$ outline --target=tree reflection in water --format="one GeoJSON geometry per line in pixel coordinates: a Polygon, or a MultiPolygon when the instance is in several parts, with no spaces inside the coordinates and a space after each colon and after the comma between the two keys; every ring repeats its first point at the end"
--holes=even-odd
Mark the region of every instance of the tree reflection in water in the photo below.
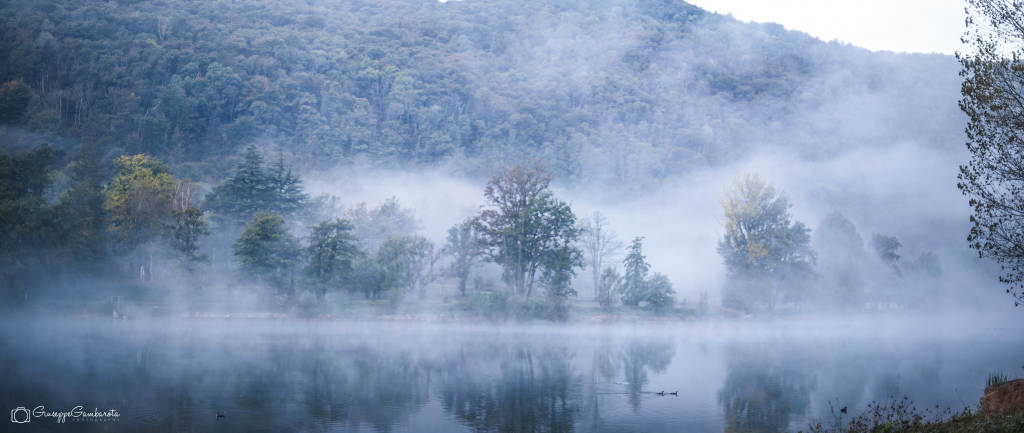
{"type": "Polygon", "coordinates": [[[589,365],[576,359],[578,352],[567,346],[542,346],[525,343],[515,344],[462,346],[458,356],[445,359],[440,378],[439,397],[446,412],[477,432],[570,432],[578,428],[579,416],[585,413],[583,431],[600,430],[602,396],[617,399],[627,397],[634,412],[639,410],[651,373],[663,372],[671,362],[674,350],[669,341],[635,341],[625,345],[595,344],[589,365]],[[589,379],[584,387],[584,372],[589,370],[589,379]]]}
{"type": "Polygon", "coordinates": [[[624,372],[624,380],[628,390],[631,407],[635,413],[640,409],[641,397],[649,381],[648,372],[660,373],[664,371],[670,363],[674,353],[673,346],[668,342],[650,342],[644,341],[629,343],[621,353],[622,364],[624,372]]]}
{"type": "Polygon", "coordinates": [[[474,430],[480,432],[569,432],[574,430],[574,418],[580,409],[582,376],[574,374],[573,353],[566,348],[534,348],[529,346],[507,349],[491,346],[475,351],[467,346],[462,348],[461,356],[446,361],[442,374],[439,394],[444,410],[474,430]]]}
{"type": "Polygon", "coordinates": [[[731,350],[727,376],[718,397],[725,414],[725,431],[740,433],[783,432],[788,431],[792,415],[803,415],[807,412],[810,401],[810,393],[815,387],[814,378],[806,367],[807,362],[797,354],[789,356],[774,356],[777,351],[767,347],[760,350],[753,348],[731,350]]]}

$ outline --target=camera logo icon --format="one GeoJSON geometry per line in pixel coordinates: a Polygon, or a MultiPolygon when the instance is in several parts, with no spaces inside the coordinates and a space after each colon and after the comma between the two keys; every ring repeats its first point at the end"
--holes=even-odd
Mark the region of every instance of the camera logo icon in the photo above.
{"type": "Polygon", "coordinates": [[[24,407],[19,406],[11,411],[11,423],[22,424],[27,423],[31,421],[31,412],[24,407]]]}

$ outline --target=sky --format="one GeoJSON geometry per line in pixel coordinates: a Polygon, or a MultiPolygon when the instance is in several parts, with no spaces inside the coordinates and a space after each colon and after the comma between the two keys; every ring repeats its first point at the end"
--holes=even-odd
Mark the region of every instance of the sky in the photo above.
{"type": "Polygon", "coordinates": [[[959,38],[964,28],[964,0],[765,0],[687,0],[688,2],[710,11],[731,15],[743,21],[772,22],[781,24],[788,29],[802,31],[826,41],[837,40],[873,50],[886,50],[898,52],[916,52],[953,54],[961,45],[959,38]]]}

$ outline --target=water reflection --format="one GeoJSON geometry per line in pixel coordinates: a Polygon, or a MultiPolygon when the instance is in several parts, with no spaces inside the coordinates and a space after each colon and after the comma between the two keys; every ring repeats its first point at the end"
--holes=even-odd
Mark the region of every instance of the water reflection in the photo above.
{"type": "Polygon", "coordinates": [[[463,356],[447,362],[440,380],[439,398],[445,411],[477,432],[568,432],[574,430],[575,418],[579,411],[582,377],[575,373],[572,363],[573,353],[563,347],[542,349],[522,348],[507,350],[492,347],[482,352],[473,353],[479,358],[463,356]]]}
{"type": "Polygon", "coordinates": [[[635,342],[627,345],[625,349],[618,354],[623,368],[625,384],[628,390],[630,404],[634,412],[640,410],[643,392],[652,393],[656,391],[647,389],[649,372],[660,373],[666,369],[671,361],[673,354],[673,348],[668,342],[635,342]]]}
{"type": "Polygon", "coordinates": [[[894,341],[887,347],[870,340],[848,342],[713,338],[697,334],[686,337],[667,332],[642,334],[516,330],[417,329],[402,324],[323,328],[318,324],[221,323],[197,321],[178,325],[98,322],[0,325],[0,407],[41,405],[56,409],[78,406],[116,409],[123,415],[116,425],[77,424],[73,430],[203,432],[214,430],[260,432],[293,431],[352,431],[601,432],[674,431],[778,432],[802,429],[810,417],[822,416],[827,399],[855,408],[899,390],[925,405],[978,399],[987,372],[1004,359],[1010,369],[1024,352],[998,339],[982,343],[953,342],[950,350],[931,344],[894,341]],[[213,416],[218,409],[229,415],[221,421],[213,416]],[[657,395],[661,391],[680,391],[679,396],[657,395]]]}
{"type": "Polygon", "coordinates": [[[789,431],[793,415],[804,415],[809,407],[809,396],[815,385],[814,377],[809,374],[810,369],[805,358],[797,355],[776,357],[770,355],[775,351],[756,350],[757,348],[732,348],[727,375],[718,397],[724,411],[725,423],[725,432],[757,433],[780,432],[789,431]]]}

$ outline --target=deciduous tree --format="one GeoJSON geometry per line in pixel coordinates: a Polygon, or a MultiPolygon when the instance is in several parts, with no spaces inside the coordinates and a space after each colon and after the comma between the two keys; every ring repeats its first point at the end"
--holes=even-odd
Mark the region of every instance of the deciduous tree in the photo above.
{"type": "Polygon", "coordinates": [[[973,211],[970,219],[972,226],[967,238],[969,245],[982,257],[992,258],[1002,266],[1003,273],[1000,277],[1018,306],[1024,299],[1024,132],[1024,35],[1024,3],[1008,0],[968,0],[967,31],[962,39],[969,47],[956,55],[962,66],[961,109],[967,116],[967,148],[971,155],[970,162],[960,167],[958,187],[968,199],[973,211]]]}
{"type": "Polygon", "coordinates": [[[518,165],[492,178],[485,188],[484,195],[489,205],[477,216],[475,222],[487,249],[488,259],[504,267],[504,277],[515,293],[524,296],[531,295],[538,272],[552,272],[562,265],[555,258],[576,257],[574,244],[580,234],[575,225],[575,217],[567,203],[555,199],[549,189],[551,174],[537,164],[529,166],[518,165]],[[559,252],[563,247],[567,250],[559,252]]]}
{"type": "Polygon", "coordinates": [[[166,235],[172,222],[172,196],[176,183],[165,164],[144,154],[128,156],[121,156],[115,160],[115,175],[112,181],[108,184],[106,194],[106,207],[109,217],[111,230],[124,252],[137,259],[132,265],[138,265],[140,279],[148,280],[152,278],[152,264],[154,241],[166,235]]]}
{"type": "Polygon", "coordinates": [[[599,212],[594,212],[591,217],[581,221],[581,241],[587,262],[592,274],[595,300],[600,298],[600,274],[604,268],[605,263],[622,249],[623,245],[616,238],[615,232],[609,228],[607,219],[599,212]]]}
{"type": "Polygon", "coordinates": [[[458,281],[458,289],[461,295],[465,296],[468,278],[477,261],[482,254],[481,247],[481,241],[471,219],[449,228],[446,245],[442,248],[442,253],[451,257],[452,262],[448,269],[448,273],[458,281]]]}
{"type": "Polygon", "coordinates": [[[736,181],[722,202],[726,221],[725,233],[718,246],[718,251],[725,263],[729,280],[722,301],[728,306],[746,309],[762,307],[773,309],[778,302],[783,300],[798,301],[804,300],[812,277],[815,254],[810,246],[810,231],[803,223],[792,221],[788,199],[775,191],[774,187],[754,175],[747,175],[736,181]]]}
{"type": "Polygon", "coordinates": [[[355,269],[356,261],[361,254],[352,231],[351,223],[343,219],[336,219],[332,221],[325,221],[311,229],[309,245],[306,250],[308,261],[305,271],[312,279],[317,288],[318,298],[322,301],[328,290],[340,287],[349,282],[355,269]]]}
{"type": "Polygon", "coordinates": [[[234,244],[234,255],[242,272],[268,284],[280,294],[290,295],[294,289],[294,271],[300,257],[301,251],[298,241],[286,230],[284,217],[276,214],[258,213],[245,226],[241,235],[234,244]]]}

